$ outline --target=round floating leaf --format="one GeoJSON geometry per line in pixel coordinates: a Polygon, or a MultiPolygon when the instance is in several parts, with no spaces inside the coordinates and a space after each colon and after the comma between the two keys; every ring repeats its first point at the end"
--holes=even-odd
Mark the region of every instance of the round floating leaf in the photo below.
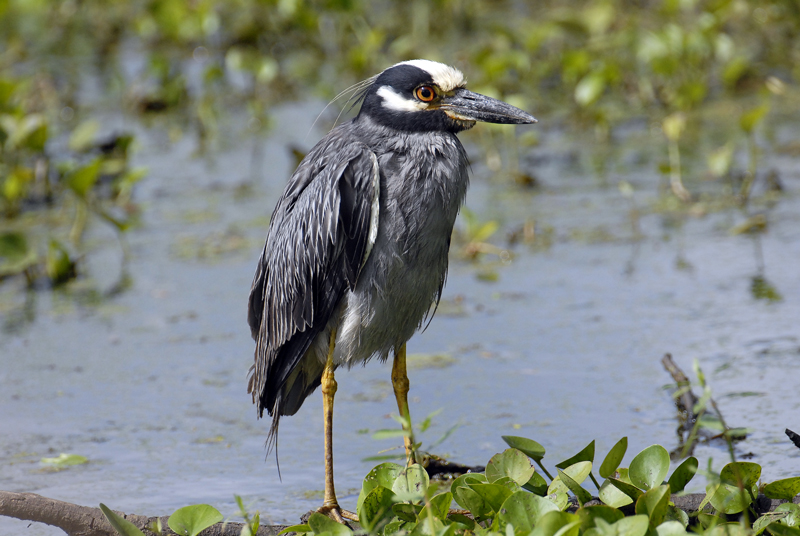
{"type": "Polygon", "coordinates": [[[648,515],[650,527],[654,528],[661,524],[665,519],[670,497],[670,490],[668,485],[663,485],[650,489],[637,500],[635,508],[636,514],[648,515]]]}
{"type": "Polygon", "coordinates": [[[535,472],[527,483],[523,485],[523,488],[537,495],[542,496],[547,495],[547,483],[542,476],[535,472]]]}
{"type": "Polygon", "coordinates": [[[88,459],[84,456],[73,454],[62,453],[57,457],[43,458],[39,461],[44,464],[53,465],[57,467],[64,467],[84,464],[88,463],[88,459]]]}
{"type": "Polygon", "coordinates": [[[616,508],[604,505],[595,505],[593,506],[586,506],[578,509],[576,513],[581,519],[581,528],[584,532],[589,529],[596,526],[597,520],[599,519],[609,524],[612,524],[624,518],[624,514],[616,508]]]}
{"type": "Polygon", "coordinates": [[[509,446],[509,447],[517,449],[536,461],[541,461],[545,454],[545,448],[537,442],[530,439],[514,436],[502,436],[502,438],[509,446]]]}
{"type": "Polygon", "coordinates": [[[635,456],[630,465],[629,474],[632,483],[641,489],[647,490],[657,486],[661,485],[668,472],[670,463],[668,451],[663,447],[659,445],[651,445],[635,456]]]}
{"type": "Polygon", "coordinates": [[[770,483],[765,486],[763,491],[766,496],[771,499],[776,499],[791,500],[800,493],[800,477],[793,477],[775,481],[770,483]]]}
{"type": "Polygon", "coordinates": [[[102,503],[100,503],[99,507],[113,528],[122,536],[144,536],[144,534],[132,523],[126,519],[112,511],[107,506],[102,503]]]}
{"type": "Polygon", "coordinates": [[[402,470],[394,482],[391,488],[393,492],[402,497],[413,496],[423,496],[428,488],[429,482],[429,477],[425,469],[420,464],[414,464],[402,470]]]}
{"type": "Polygon", "coordinates": [[[599,473],[602,478],[607,478],[613,475],[624,457],[627,450],[628,442],[627,437],[624,437],[618,441],[605,457],[599,469],[599,473]]]}
{"type": "Polygon", "coordinates": [[[506,499],[512,495],[512,491],[500,484],[484,483],[479,483],[475,484],[470,484],[470,488],[478,494],[485,502],[488,507],[496,513],[499,513],[502,506],[506,499]]]}
{"type": "Polygon", "coordinates": [[[592,463],[594,459],[595,447],[595,442],[594,440],[577,454],[555,465],[557,468],[564,469],[580,462],[588,462],[592,463]]]}
{"type": "Polygon", "coordinates": [[[508,497],[502,506],[499,515],[501,520],[508,524],[513,525],[516,530],[521,530],[525,532],[530,532],[544,514],[553,511],[558,511],[558,507],[550,501],[536,495],[522,491],[519,491],[508,497]]]}
{"type": "Polygon", "coordinates": [[[720,473],[720,478],[722,482],[736,486],[741,482],[745,488],[750,488],[758,482],[761,474],[761,465],[751,462],[732,462],[725,465],[720,473]]]}
{"type": "Polygon", "coordinates": [[[670,477],[668,482],[670,486],[671,493],[678,493],[684,490],[686,485],[693,477],[696,473],[698,466],[698,460],[694,457],[689,457],[678,466],[670,477]]]}
{"type": "Polygon", "coordinates": [[[494,482],[500,478],[505,477],[509,477],[521,486],[527,483],[535,471],[527,455],[515,448],[510,448],[501,453],[497,454],[491,458],[486,467],[485,474],[490,483],[494,482]]]}
{"type": "Polygon", "coordinates": [[[353,536],[353,531],[346,526],[318,512],[313,512],[309,518],[308,524],[316,536],[326,532],[333,536],[353,536]]]}
{"type": "Polygon", "coordinates": [[[656,527],[656,531],[658,536],[683,536],[687,534],[686,530],[682,523],[678,521],[667,521],[656,527]]]}
{"type": "Polygon", "coordinates": [[[382,486],[377,486],[367,493],[358,510],[359,522],[363,528],[370,532],[376,532],[383,522],[394,515],[392,509],[396,495],[389,489],[382,486]]]}
{"type": "Polygon", "coordinates": [[[591,494],[584,489],[574,480],[562,470],[558,469],[559,477],[569,490],[574,494],[578,501],[580,506],[592,499],[591,494]]]}
{"type": "Polygon", "coordinates": [[[577,536],[580,528],[580,519],[577,515],[565,512],[557,511],[550,511],[541,516],[530,536],[577,536]]]}
{"type": "Polygon", "coordinates": [[[633,499],[629,496],[617,488],[608,478],[601,486],[598,494],[601,501],[608,506],[615,508],[619,508],[632,503],[633,499]]]}
{"type": "Polygon", "coordinates": [[[168,525],[172,531],[183,536],[195,536],[205,529],[223,520],[222,514],[215,507],[205,504],[200,504],[183,507],[175,511],[168,519],[168,525]]]}

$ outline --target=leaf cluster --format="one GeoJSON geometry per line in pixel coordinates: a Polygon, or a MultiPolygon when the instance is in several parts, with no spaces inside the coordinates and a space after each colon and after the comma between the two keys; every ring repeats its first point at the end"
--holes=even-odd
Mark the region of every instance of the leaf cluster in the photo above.
{"type": "MultiPolygon", "coordinates": [[[[754,509],[761,469],[757,464],[749,462],[729,463],[707,488],[707,493],[698,512],[688,513],[676,507],[672,501],[672,494],[682,492],[698,471],[697,458],[688,457],[670,473],[670,457],[664,446],[653,445],[636,454],[627,468],[620,465],[627,451],[627,438],[623,438],[613,446],[596,469],[602,484],[595,477],[595,445],[594,440],[577,454],[555,465],[556,473],[553,477],[542,463],[546,449],[533,440],[512,436],[503,436],[510,448],[492,457],[483,473],[469,473],[456,478],[448,487],[430,481],[423,467],[416,465],[405,467],[392,463],[379,464],[365,477],[357,505],[362,532],[384,536],[401,535],[453,536],[457,534],[474,534],[483,536],[681,536],[690,530],[712,534],[735,532],[744,535],[758,534],[766,530],[773,536],[800,536],[800,507],[787,502],[774,512],[759,517],[754,509]],[[728,517],[748,511],[738,522],[728,517]],[[594,493],[586,489],[587,480],[595,486],[594,493]],[[756,519],[751,526],[746,519],[756,519]],[[450,509],[454,502],[459,509],[450,509]]],[[[315,512],[306,524],[289,527],[284,532],[312,533],[316,535],[352,536],[354,531],[315,512]]],[[[800,493],[799,477],[781,480],[762,486],[761,491],[769,498],[789,499],[800,493]]]]}

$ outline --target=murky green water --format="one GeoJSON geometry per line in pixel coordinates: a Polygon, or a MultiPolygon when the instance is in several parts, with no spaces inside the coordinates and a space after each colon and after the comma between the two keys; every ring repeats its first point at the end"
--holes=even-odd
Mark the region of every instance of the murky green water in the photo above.
{"type": "MultiPolygon", "coordinates": [[[[544,186],[536,193],[492,184],[478,153],[474,151],[473,184],[466,205],[482,220],[497,219],[501,229],[492,241],[505,248],[504,234],[531,218],[554,229],[550,248],[514,247],[512,262],[489,266],[499,277],[495,283],[477,278],[482,268],[454,256],[441,308],[428,329],[408,342],[410,354],[447,354],[450,358],[411,370],[411,411],[416,420],[442,408],[422,442],[431,443],[455,422],[462,425],[437,451],[462,463],[481,464],[504,447],[501,434],[523,435],[543,443],[551,466],[595,438],[602,455],[623,435],[630,437],[629,457],[651,443],[675,446],[675,411],[664,385],[670,382],[659,361],[669,351],[688,373],[695,358],[706,371],[718,403],[730,425],[750,427],[753,433],[736,448],[763,466],[766,481],[800,474],[800,453],[783,435],[784,428],[800,429],[800,184],[800,166],[791,156],[767,155],[763,166],[779,171],[786,193],[769,213],[769,231],[760,238],[768,278],[785,298],[777,304],[754,300],[749,287],[758,267],[754,238],[728,234],[745,217],[733,210],[690,219],[677,227],[661,214],[644,212],[639,222],[643,239],[633,240],[629,202],[615,186],[621,178],[634,185],[636,206],[646,208],[655,198],[660,178],[624,151],[603,181],[589,172],[587,149],[544,127],[540,145],[522,158],[523,170],[534,172],[544,186]]],[[[245,387],[253,347],[245,320],[245,304],[254,267],[274,203],[294,165],[287,146],[308,147],[321,133],[306,135],[320,105],[282,107],[274,117],[279,129],[265,141],[235,132],[209,157],[197,158],[192,138],[172,142],[158,126],[147,129],[118,114],[104,118],[109,131],[134,129],[142,145],[133,162],[151,170],[134,195],[143,208],[142,226],[129,232],[131,289],[107,300],[85,300],[58,292],[22,293],[20,280],[0,286],[4,330],[0,344],[0,489],[31,492],[84,505],[104,504],[130,513],[163,514],[190,503],[210,502],[228,516],[236,510],[232,495],[239,494],[269,522],[293,522],[305,511],[320,504],[323,480],[321,394],[311,396],[297,416],[282,420],[280,440],[281,482],[273,459],[263,459],[268,421],[257,421],[245,387]],[[91,463],[58,472],[47,471],[38,460],[63,452],[86,455],[91,463]]],[[[342,504],[353,509],[360,480],[374,463],[361,461],[394,443],[370,439],[369,431],[395,426],[388,366],[375,362],[337,375],[335,438],[336,480],[342,504]]],[[[106,291],[118,282],[121,259],[110,232],[95,224],[91,240],[110,244],[88,258],[90,279],[78,285],[106,291]]],[[[0,533],[57,534],[57,530],[1,519],[0,533]]],[[[702,467],[710,456],[718,468],[727,460],[722,444],[697,449],[702,467]]]]}

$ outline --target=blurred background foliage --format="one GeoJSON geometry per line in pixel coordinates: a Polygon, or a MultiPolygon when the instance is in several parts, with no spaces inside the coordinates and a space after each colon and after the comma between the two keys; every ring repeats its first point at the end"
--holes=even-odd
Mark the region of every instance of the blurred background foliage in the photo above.
{"type": "MultiPolygon", "coordinates": [[[[683,170],[688,156],[703,164],[702,177],[721,186],[713,194],[744,207],[758,172],[756,131],[769,115],[797,109],[796,83],[800,74],[800,0],[616,0],[527,2],[495,0],[318,0],[0,0],[0,278],[24,272],[30,283],[59,284],[73,275],[84,228],[92,218],[107,223],[121,235],[137,218],[130,191],[147,170],[128,167],[129,133],[102,140],[92,110],[111,101],[130,114],[173,114],[196,129],[201,148],[215,136],[220,115],[231,106],[245,107],[252,131],[268,130],[270,108],[280,102],[318,97],[328,100],[346,87],[404,59],[427,58],[457,65],[468,74],[471,89],[505,99],[546,119],[547,127],[562,127],[608,145],[621,128],[644,119],[643,131],[661,133],[665,202],[675,209],[699,199],[683,170]],[[750,157],[742,170],[735,170],[740,146],[750,157]]],[[[508,132],[487,128],[479,140],[487,151],[489,168],[518,173],[519,147],[536,143],[536,137],[510,140],[508,132]]],[[[522,185],[536,181],[517,177],[522,185]]]]}

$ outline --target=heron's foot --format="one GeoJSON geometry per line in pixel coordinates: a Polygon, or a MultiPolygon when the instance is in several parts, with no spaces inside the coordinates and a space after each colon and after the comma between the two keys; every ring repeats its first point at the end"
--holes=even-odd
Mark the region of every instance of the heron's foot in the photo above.
{"type": "Polygon", "coordinates": [[[316,510],[318,512],[326,516],[339,523],[350,526],[345,520],[357,522],[359,521],[357,514],[343,509],[337,504],[331,505],[324,505],[316,510]]]}

